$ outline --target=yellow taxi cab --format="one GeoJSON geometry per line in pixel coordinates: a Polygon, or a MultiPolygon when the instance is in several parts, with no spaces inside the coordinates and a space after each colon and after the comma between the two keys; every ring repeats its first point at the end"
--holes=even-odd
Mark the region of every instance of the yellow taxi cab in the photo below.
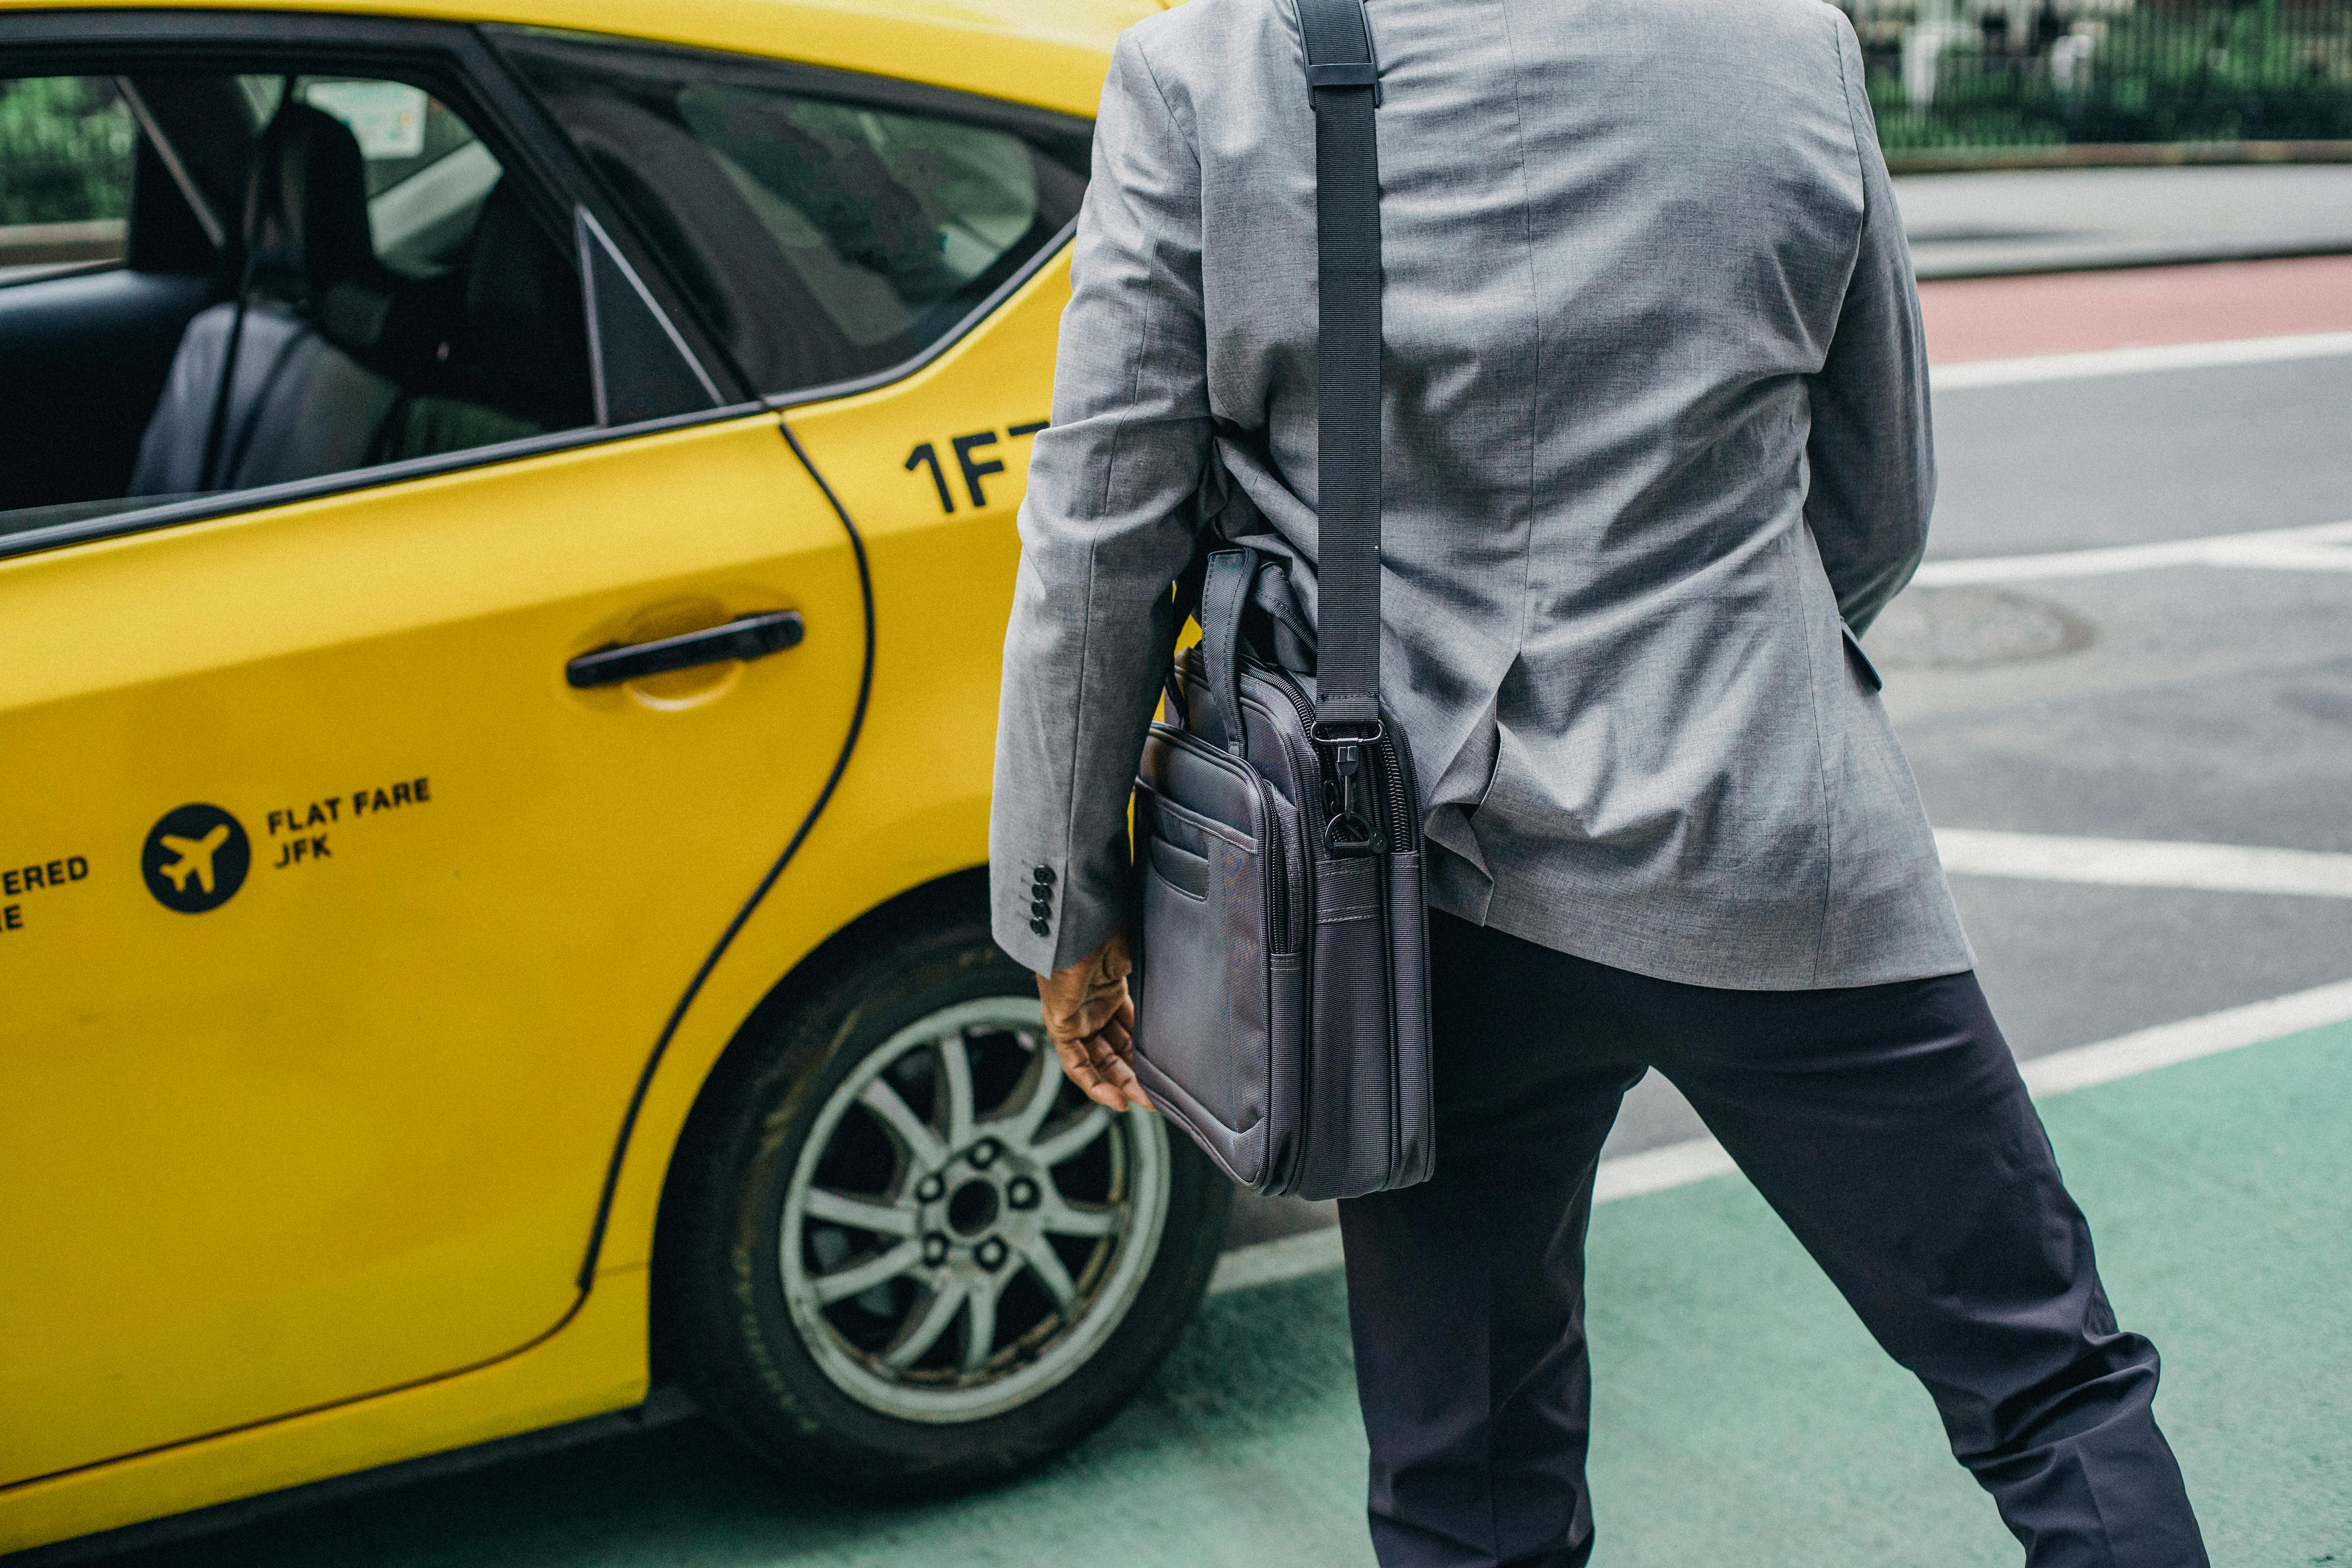
{"type": "Polygon", "coordinates": [[[889,1493],[1009,1475],[1090,1431],[1136,1391],[1197,1305],[1222,1239],[1227,1189],[1153,1117],[1096,1109],[1060,1079],[1027,976],[989,942],[982,864],[998,664],[1029,442],[1043,424],[1095,102],[1112,39],[1148,0],[338,0],[336,6],[102,8],[0,8],[0,1552],[235,1516],[256,1498],[477,1446],[701,1408],[793,1476],[889,1493]]]}

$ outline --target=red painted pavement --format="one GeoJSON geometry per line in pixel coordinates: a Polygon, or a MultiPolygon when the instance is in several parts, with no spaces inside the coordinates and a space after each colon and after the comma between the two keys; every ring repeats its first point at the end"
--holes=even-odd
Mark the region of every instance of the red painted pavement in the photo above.
{"type": "Polygon", "coordinates": [[[1943,363],[2139,346],[2352,331],[2352,256],[2328,257],[1927,282],[1920,286],[1930,362],[1943,363]]]}

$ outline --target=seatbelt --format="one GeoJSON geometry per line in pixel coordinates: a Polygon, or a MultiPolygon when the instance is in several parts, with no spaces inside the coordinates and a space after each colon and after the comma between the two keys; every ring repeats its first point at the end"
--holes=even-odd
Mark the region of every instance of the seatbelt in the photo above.
{"type": "Polygon", "coordinates": [[[1375,110],[1380,93],[1363,0],[1297,0],[1310,96],[1316,116],[1318,314],[1318,525],[1316,730],[1323,740],[1366,739],[1379,731],[1380,554],[1381,488],[1381,240],[1375,110]]]}
{"type": "Polygon", "coordinates": [[[233,471],[238,453],[226,465],[222,462],[226,420],[247,310],[256,280],[256,258],[262,183],[271,173],[265,168],[266,156],[272,149],[273,134],[287,105],[292,101],[297,79],[289,74],[282,81],[278,108],[256,142],[252,163],[248,170],[240,237],[241,250],[237,291],[219,381],[207,426],[196,487],[201,492],[217,489],[228,474],[215,469],[233,471]]]}
{"type": "MultiPolygon", "coordinates": [[[[221,451],[253,279],[251,254],[251,222],[249,216],[245,226],[245,258],[241,263],[238,286],[219,378],[208,419],[196,487],[200,492],[218,489],[216,470],[221,468],[221,451]]],[[[248,196],[247,208],[249,214],[253,204],[248,196]]]]}

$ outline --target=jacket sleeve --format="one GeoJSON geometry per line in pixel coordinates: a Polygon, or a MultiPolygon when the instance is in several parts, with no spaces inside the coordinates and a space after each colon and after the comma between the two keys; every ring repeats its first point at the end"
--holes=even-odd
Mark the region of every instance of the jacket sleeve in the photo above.
{"type": "Polygon", "coordinates": [[[1909,580],[1923,557],[1935,489],[1928,376],[1918,299],[1903,227],[1863,84],[1863,63],[1854,33],[1842,13],[1831,12],[1863,179],[1864,205],[1857,257],[1822,369],[1811,381],[1810,489],[1805,510],[1843,618],[1859,635],[1909,580]]]}
{"type": "Polygon", "coordinates": [[[1210,435],[1200,259],[1200,176],[1196,154],[1173,118],[1132,31],[1115,47],[1095,132],[1092,178],[1079,217],[1072,265],[1072,299],[1062,318],[1051,425],[1036,437],[1019,526],[1022,552],[1004,651],[990,835],[992,918],[996,941],[1015,959],[1041,974],[1079,961],[1099,945],[1125,919],[1129,795],[1176,627],[1170,586],[1190,560],[1210,435]]]}

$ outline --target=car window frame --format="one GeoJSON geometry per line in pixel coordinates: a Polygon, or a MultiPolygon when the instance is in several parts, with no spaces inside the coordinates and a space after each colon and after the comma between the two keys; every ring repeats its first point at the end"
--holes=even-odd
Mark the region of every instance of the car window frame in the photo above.
{"type": "Polygon", "coordinates": [[[446,99],[498,158],[543,226],[580,262],[576,238],[583,208],[635,273],[646,306],[694,374],[713,392],[713,405],[622,425],[592,426],[263,487],[218,492],[0,534],[0,560],[295,503],[768,412],[768,400],[750,395],[732,366],[683,306],[658,259],[639,244],[554,124],[473,26],[460,23],[321,13],[98,9],[0,14],[0,58],[8,75],[122,74],[142,55],[183,69],[214,57],[236,62],[331,63],[338,68],[381,69],[388,78],[415,78],[446,99]]]}
{"type": "MultiPolygon", "coordinates": [[[[1004,132],[1032,142],[1055,142],[1089,178],[1094,121],[1055,110],[915,81],[812,64],[785,57],[718,48],[578,29],[484,23],[478,27],[515,83],[552,127],[555,121],[506,51],[509,38],[572,40],[686,62],[708,62],[747,85],[1004,132]]],[[[639,251],[669,280],[664,303],[695,320],[702,342],[730,361],[737,384],[750,388],[763,405],[778,412],[868,392],[905,379],[949,352],[1070,247],[1079,221],[1075,215],[1019,266],[939,335],[902,360],[862,375],[781,393],[760,392],[701,318],[700,310],[671,277],[671,268],[645,239],[629,214],[575,152],[573,161],[583,178],[595,184],[607,207],[617,211],[639,251]]]]}

